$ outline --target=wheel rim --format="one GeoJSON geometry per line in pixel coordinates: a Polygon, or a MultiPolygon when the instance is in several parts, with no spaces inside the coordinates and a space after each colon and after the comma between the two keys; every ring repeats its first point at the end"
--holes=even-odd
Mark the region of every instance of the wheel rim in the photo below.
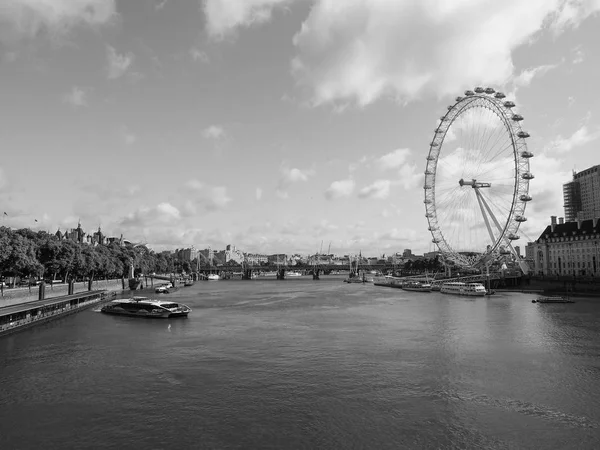
{"type": "Polygon", "coordinates": [[[529,173],[529,159],[532,155],[527,150],[525,139],[529,136],[520,128],[522,117],[512,111],[514,105],[494,96],[466,91],[469,95],[457,98],[455,104],[450,106],[435,130],[427,160],[424,183],[426,215],[433,240],[445,258],[461,266],[478,267],[507,250],[512,249],[511,243],[518,239],[517,231],[521,222],[525,220],[524,212],[528,201],[529,181],[533,176],[529,173]]]}

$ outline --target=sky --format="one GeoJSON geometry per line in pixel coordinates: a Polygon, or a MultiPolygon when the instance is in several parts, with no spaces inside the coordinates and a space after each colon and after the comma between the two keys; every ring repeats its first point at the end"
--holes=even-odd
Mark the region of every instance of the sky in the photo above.
{"type": "Polygon", "coordinates": [[[596,148],[600,139],[600,98],[597,94],[600,75],[600,0],[275,0],[0,0],[0,208],[3,226],[52,231],[75,228],[79,220],[89,233],[101,226],[104,233],[144,243],[157,250],[187,247],[222,249],[229,243],[246,252],[311,254],[319,251],[343,254],[387,255],[409,249],[418,254],[436,250],[425,217],[423,185],[426,159],[439,119],[463,90],[489,86],[506,93],[524,119],[521,126],[531,134],[527,148],[536,155],[531,160],[531,196],[518,245],[537,238],[554,215],[563,217],[562,184],[572,179],[572,173],[600,163],[596,148]]]}

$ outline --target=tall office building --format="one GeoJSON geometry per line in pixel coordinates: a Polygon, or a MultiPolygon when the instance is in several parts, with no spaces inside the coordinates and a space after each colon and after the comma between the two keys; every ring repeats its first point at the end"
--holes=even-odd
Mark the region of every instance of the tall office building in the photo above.
{"type": "Polygon", "coordinates": [[[565,220],[572,223],[578,219],[583,220],[593,219],[600,216],[600,164],[579,172],[574,172],[572,181],[563,185],[563,193],[565,220]]]}

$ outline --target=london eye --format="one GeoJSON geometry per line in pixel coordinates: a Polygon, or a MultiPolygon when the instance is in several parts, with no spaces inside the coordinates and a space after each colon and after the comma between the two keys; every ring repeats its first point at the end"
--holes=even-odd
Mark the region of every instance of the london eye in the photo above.
{"type": "MultiPolygon", "coordinates": [[[[518,231],[520,224],[527,220],[525,213],[526,205],[531,199],[529,192],[529,181],[534,178],[529,168],[529,161],[533,154],[527,150],[526,140],[530,135],[521,128],[522,116],[514,112],[515,103],[505,99],[505,95],[490,88],[477,87],[456,98],[455,102],[440,119],[431,142],[426,165],[424,187],[426,216],[433,243],[437,245],[444,259],[458,266],[479,269],[505,254],[516,253],[512,244],[520,238],[518,231]]],[[[522,271],[526,271],[526,265],[521,264],[522,271]]]]}

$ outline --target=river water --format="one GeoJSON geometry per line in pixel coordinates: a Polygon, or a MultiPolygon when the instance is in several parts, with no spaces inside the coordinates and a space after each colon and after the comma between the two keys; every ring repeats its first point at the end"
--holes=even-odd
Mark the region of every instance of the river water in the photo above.
{"type": "Polygon", "coordinates": [[[5,449],[168,449],[403,449],[407,448],[540,449],[600,449],[600,299],[581,298],[574,304],[531,304],[532,295],[506,293],[480,299],[410,292],[371,285],[345,284],[337,277],[324,277],[319,281],[303,279],[200,282],[164,297],[193,307],[188,319],[154,320],[103,315],[95,308],[0,339],[0,448],[5,449]]]}

